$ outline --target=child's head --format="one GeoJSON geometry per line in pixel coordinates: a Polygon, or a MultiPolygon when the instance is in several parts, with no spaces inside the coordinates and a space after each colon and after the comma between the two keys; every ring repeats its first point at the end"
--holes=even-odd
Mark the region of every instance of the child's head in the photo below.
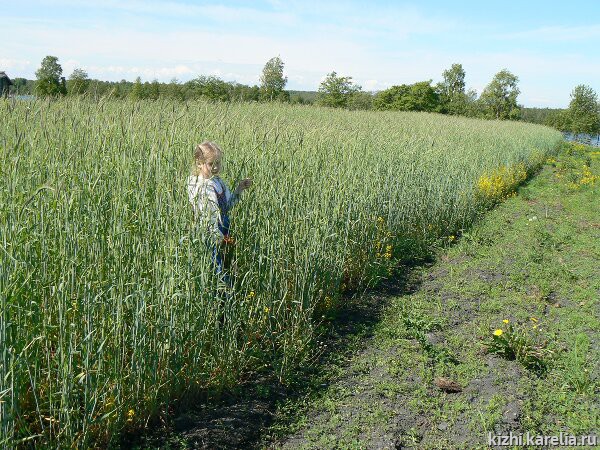
{"type": "Polygon", "coordinates": [[[197,176],[201,175],[205,178],[218,175],[221,169],[223,153],[217,144],[209,141],[205,141],[196,146],[194,153],[194,163],[193,174],[197,176]]]}

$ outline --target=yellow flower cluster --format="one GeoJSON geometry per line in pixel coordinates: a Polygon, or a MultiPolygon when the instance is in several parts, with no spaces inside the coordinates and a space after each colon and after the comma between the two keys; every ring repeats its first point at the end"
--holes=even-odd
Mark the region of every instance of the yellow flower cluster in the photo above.
{"type": "Polygon", "coordinates": [[[587,165],[584,165],[583,168],[582,173],[582,177],[579,181],[579,184],[586,185],[593,185],[596,181],[600,179],[600,177],[593,175],[590,169],[587,165]]]}
{"type": "Polygon", "coordinates": [[[391,245],[387,245],[385,248],[385,252],[377,252],[376,255],[377,258],[381,258],[382,257],[386,259],[391,259],[392,255],[392,247],[391,245]]]}
{"type": "MultiPolygon", "coordinates": [[[[331,295],[324,295],[323,290],[319,290],[317,303],[315,307],[315,316],[320,316],[324,318],[326,315],[337,308],[339,304],[339,296],[336,292],[331,295]]],[[[346,287],[343,282],[344,287],[346,287]]]]}
{"type": "Polygon", "coordinates": [[[491,173],[481,175],[477,183],[477,191],[479,196],[483,197],[486,201],[494,203],[505,199],[512,195],[519,184],[526,180],[527,176],[527,171],[523,163],[512,166],[502,166],[498,168],[491,173]]]}
{"type": "Polygon", "coordinates": [[[590,169],[588,165],[584,163],[582,167],[581,172],[577,171],[576,174],[577,179],[573,182],[568,183],[568,186],[572,189],[576,190],[584,186],[593,186],[596,182],[600,180],[600,177],[593,174],[590,169]]]}
{"type": "Polygon", "coordinates": [[[377,224],[377,231],[376,252],[376,257],[379,258],[391,259],[392,255],[392,245],[385,245],[385,252],[384,249],[384,244],[382,241],[390,240],[388,239],[391,238],[391,234],[387,228],[385,224],[385,219],[379,215],[376,220],[377,224]]]}

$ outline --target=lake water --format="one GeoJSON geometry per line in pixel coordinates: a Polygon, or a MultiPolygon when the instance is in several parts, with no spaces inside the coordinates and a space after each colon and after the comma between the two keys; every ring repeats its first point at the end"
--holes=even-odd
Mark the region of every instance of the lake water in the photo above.
{"type": "Polygon", "coordinates": [[[565,140],[572,142],[574,141],[579,142],[596,147],[600,147],[600,135],[592,135],[584,134],[574,135],[571,133],[563,133],[565,140]]]}

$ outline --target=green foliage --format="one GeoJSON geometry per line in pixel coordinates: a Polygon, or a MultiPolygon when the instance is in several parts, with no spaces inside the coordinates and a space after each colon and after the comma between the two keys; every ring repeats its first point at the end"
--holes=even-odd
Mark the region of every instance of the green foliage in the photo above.
{"type": "Polygon", "coordinates": [[[449,99],[456,95],[465,93],[465,72],[461,64],[453,64],[450,69],[444,71],[443,74],[444,81],[440,85],[440,94],[449,99]]]}
{"type": "Polygon", "coordinates": [[[318,90],[317,101],[319,105],[337,108],[343,108],[347,107],[352,96],[361,90],[361,86],[357,85],[352,82],[352,77],[346,76],[338,76],[336,72],[334,71],[327,75],[326,79],[321,83],[318,90]]]}
{"type": "Polygon", "coordinates": [[[568,129],[575,134],[579,134],[583,133],[590,134],[595,134],[600,132],[600,106],[598,103],[598,98],[596,92],[590,87],[586,85],[578,85],[573,90],[571,94],[571,99],[568,110],[569,123],[568,124],[568,129]]]}
{"type": "Polygon", "coordinates": [[[141,80],[142,79],[138,76],[135,81],[131,90],[129,94],[129,97],[134,100],[139,100],[145,98],[145,95],[143,86],[141,80]]]}
{"type": "Polygon", "coordinates": [[[567,110],[556,110],[549,113],[544,119],[543,124],[554,128],[559,130],[564,131],[570,130],[571,126],[571,116],[567,110]]]}
{"type": "Polygon", "coordinates": [[[491,82],[484,90],[480,99],[484,112],[488,118],[506,120],[506,119],[515,120],[519,119],[520,115],[520,109],[517,103],[517,98],[520,92],[518,85],[518,77],[505,69],[496,74],[491,82]]]}
{"type": "Polygon", "coordinates": [[[84,69],[76,68],[69,77],[68,88],[69,93],[73,95],[77,95],[85,93],[89,87],[90,81],[87,73],[84,69]]]}
{"type": "MultiPolygon", "coordinates": [[[[521,110],[521,120],[527,122],[551,126],[554,126],[550,124],[557,120],[557,117],[564,109],[550,108],[522,107],[521,110]]],[[[554,127],[560,129],[562,128],[554,127]]]]}
{"type": "Polygon", "coordinates": [[[34,81],[23,78],[17,78],[13,79],[13,92],[20,95],[29,95],[34,93],[35,83],[34,81]]]}
{"type": "MultiPolygon", "coordinates": [[[[259,86],[254,85],[250,86],[238,83],[233,83],[232,86],[233,87],[232,94],[232,100],[239,101],[260,101],[260,90],[259,86]]],[[[289,94],[287,91],[283,91],[281,95],[282,96],[289,99],[289,94]]]]}
{"type": "Polygon", "coordinates": [[[317,97],[317,92],[313,91],[297,91],[289,90],[290,98],[291,103],[305,104],[312,104],[316,101],[317,97]]]}
{"type": "Polygon", "coordinates": [[[283,74],[284,64],[278,55],[270,59],[264,66],[260,80],[261,82],[260,91],[261,99],[269,101],[278,100],[289,101],[289,93],[286,97],[284,93],[284,88],[287,82],[287,78],[283,74]]]}
{"type": "Polygon", "coordinates": [[[49,96],[66,95],[66,87],[63,79],[61,79],[62,72],[62,68],[58,62],[58,58],[54,56],[46,56],[42,61],[40,68],[36,72],[37,82],[35,88],[36,94],[42,96],[49,96]]]}
{"type": "Polygon", "coordinates": [[[164,86],[162,92],[164,96],[169,99],[182,101],[186,99],[182,88],[178,82],[177,78],[173,78],[168,84],[164,86]]]}
{"type": "MultiPolygon", "coordinates": [[[[546,348],[546,343],[542,342],[535,342],[540,340],[539,336],[534,337],[531,332],[524,329],[524,327],[516,328],[507,320],[504,320],[505,328],[496,329],[492,334],[491,339],[488,347],[488,351],[499,355],[509,360],[516,360],[526,368],[540,375],[545,374],[549,367],[550,359],[553,355],[552,351],[546,348]]],[[[537,323],[537,319],[532,318],[534,332],[539,335],[537,323]]]]}
{"type": "Polygon", "coordinates": [[[201,75],[191,82],[190,84],[199,96],[212,100],[227,101],[230,97],[230,85],[217,77],[213,76],[207,76],[201,75]]]}
{"type": "Polygon", "coordinates": [[[380,110],[413,111],[426,111],[430,112],[437,111],[440,104],[439,95],[431,85],[431,80],[408,85],[404,84],[399,86],[394,86],[377,94],[372,102],[375,109],[380,110]]]}
{"type": "Polygon", "coordinates": [[[465,72],[461,64],[453,64],[450,69],[443,71],[443,81],[437,85],[436,90],[439,94],[440,112],[456,115],[466,115],[468,105],[469,97],[465,92],[465,72]]]}
{"type": "Polygon", "coordinates": [[[347,108],[351,110],[368,110],[372,108],[373,100],[373,95],[367,92],[359,91],[352,94],[348,99],[347,108]]]}
{"type": "Polygon", "coordinates": [[[160,96],[160,86],[159,81],[155,79],[149,84],[148,89],[148,93],[147,98],[148,98],[152,100],[157,100],[160,96]]]}
{"type": "Polygon", "coordinates": [[[9,93],[10,87],[14,84],[10,79],[4,72],[0,72],[0,97],[7,97],[9,93]]]}

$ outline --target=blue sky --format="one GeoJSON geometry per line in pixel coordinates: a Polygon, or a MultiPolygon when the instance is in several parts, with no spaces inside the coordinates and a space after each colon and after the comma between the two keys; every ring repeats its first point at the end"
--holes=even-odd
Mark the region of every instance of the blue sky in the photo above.
{"type": "Polygon", "coordinates": [[[331,71],[350,77],[365,90],[380,90],[398,84],[427,80],[440,81],[443,71],[455,63],[461,63],[466,72],[466,85],[480,93],[498,71],[506,68],[519,77],[519,104],[541,107],[567,107],[572,89],[579,84],[587,84],[600,94],[600,1],[547,1],[530,0],[495,2],[471,1],[331,1],[262,1],[212,2],[185,0],[87,0],[37,0],[3,3],[0,15],[1,23],[0,69],[12,77],[35,78],[35,72],[44,56],[57,55],[67,77],[76,67],[85,69],[91,77],[106,80],[134,79],[170,81],[173,77],[183,82],[203,74],[248,84],[258,84],[263,64],[273,56],[279,55],[284,60],[289,89],[316,90],[322,79],[331,71]]]}

